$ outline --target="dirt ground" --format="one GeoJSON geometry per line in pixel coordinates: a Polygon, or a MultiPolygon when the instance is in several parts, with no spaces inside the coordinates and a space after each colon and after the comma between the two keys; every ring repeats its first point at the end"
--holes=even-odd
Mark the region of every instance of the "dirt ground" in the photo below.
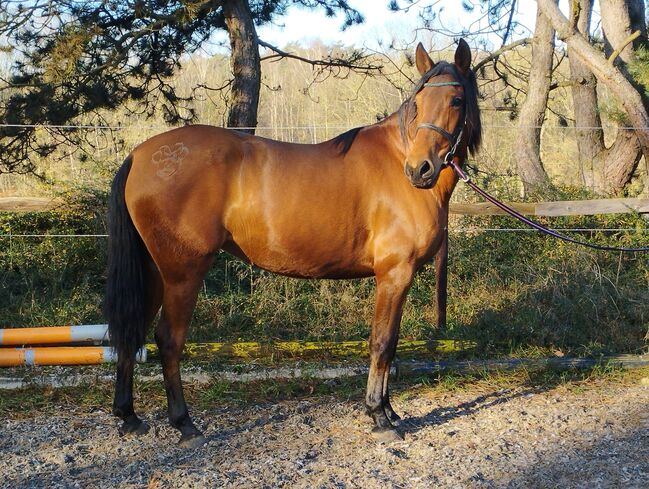
{"type": "Polygon", "coordinates": [[[582,386],[560,386],[549,389],[518,387],[510,389],[486,388],[480,385],[443,393],[424,386],[413,386],[395,397],[395,407],[403,416],[405,441],[384,445],[371,438],[369,421],[357,401],[344,401],[327,396],[273,403],[241,403],[193,413],[208,439],[207,445],[194,451],[177,448],[178,433],[168,426],[163,407],[143,414],[152,427],[149,433],[137,438],[118,436],[118,422],[107,411],[0,420],[0,486],[4,488],[218,488],[290,488],[519,488],[649,488],[649,389],[646,380],[623,383],[597,382],[582,386]]]}

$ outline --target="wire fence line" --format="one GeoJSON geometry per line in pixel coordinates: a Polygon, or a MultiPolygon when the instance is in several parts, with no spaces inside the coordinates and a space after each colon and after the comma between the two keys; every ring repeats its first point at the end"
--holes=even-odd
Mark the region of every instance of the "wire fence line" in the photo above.
{"type": "MultiPolygon", "coordinates": [[[[92,238],[105,238],[110,237],[106,234],[20,234],[7,233],[0,234],[0,238],[92,238]]],[[[564,232],[594,233],[595,232],[626,232],[649,233],[649,229],[625,228],[553,228],[555,231],[564,232]]],[[[453,233],[495,232],[530,232],[534,233],[539,231],[535,229],[519,228],[490,228],[470,227],[468,228],[450,228],[448,232],[453,233]]]]}
{"type": "MultiPolygon", "coordinates": [[[[115,126],[109,125],[59,125],[37,124],[0,124],[0,127],[9,128],[63,129],[111,130],[169,130],[188,126],[169,126],[157,125],[125,126],[119,125],[115,126]]],[[[520,128],[543,129],[582,130],[602,130],[621,129],[619,130],[649,131],[649,126],[645,127],[623,126],[575,126],[553,125],[510,125],[496,124],[494,125],[483,125],[483,129],[516,129],[520,128]]],[[[223,127],[228,129],[243,130],[299,130],[328,129],[350,129],[358,126],[342,125],[303,125],[301,126],[272,126],[238,127],[223,127]]]]}

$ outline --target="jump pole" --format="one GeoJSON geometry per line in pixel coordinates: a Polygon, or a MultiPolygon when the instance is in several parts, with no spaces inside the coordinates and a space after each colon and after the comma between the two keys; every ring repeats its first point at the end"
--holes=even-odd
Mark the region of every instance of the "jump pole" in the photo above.
{"type": "MultiPolygon", "coordinates": [[[[24,348],[0,348],[0,367],[5,367],[29,365],[89,365],[103,363],[117,362],[117,353],[112,347],[82,346],[73,346],[71,347],[46,347],[24,348]]],[[[146,362],[147,352],[146,348],[141,348],[136,355],[136,361],[141,362],[146,362]]]]}
{"type": "MultiPolygon", "coordinates": [[[[109,341],[108,327],[105,323],[95,325],[82,325],[0,329],[0,367],[31,365],[87,365],[103,363],[109,363],[117,361],[117,355],[114,349],[108,346],[56,346],[30,347],[30,345],[51,345],[75,343],[104,342],[109,341]],[[18,346],[22,348],[10,348],[18,346]]],[[[147,350],[143,348],[138,351],[135,359],[139,362],[146,362],[147,350]]]]}
{"type": "Polygon", "coordinates": [[[58,344],[88,342],[100,342],[109,340],[108,325],[104,324],[99,324],[95,325],[80,325],[45,327],[17,328],[0,329],[0,346],[18,346],[40,344],[58,344]]]}

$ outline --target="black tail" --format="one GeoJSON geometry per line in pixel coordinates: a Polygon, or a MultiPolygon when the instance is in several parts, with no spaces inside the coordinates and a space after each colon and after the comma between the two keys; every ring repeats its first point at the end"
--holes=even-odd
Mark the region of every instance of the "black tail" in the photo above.
{"type": "Polygon", "coordinates": [[[148,253],[140,236],[136,230],[126,207],[125,198],[125,184],[132,165],[132,157],[129,156],[118,171],[112,184],[108,218],[109,238],[107,283],[104,307],[104,313],[108,321],[111,343],[117,351],[120,358],[134,357],[136,351],[144,345],[146,331],[145,316],[145,292],[144,273],[145,261],[148,253]]]}

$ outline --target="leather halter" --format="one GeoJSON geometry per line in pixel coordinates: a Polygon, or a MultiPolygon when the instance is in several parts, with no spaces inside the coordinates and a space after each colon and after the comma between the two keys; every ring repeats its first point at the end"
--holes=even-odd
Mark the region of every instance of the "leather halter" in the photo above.
{"type": "MultiPolygon", "coordinates": [[[[464,108],[465,115],[463,123],[462,123],[457,126],[452,134],[442,128],[431,123],[419,123],[416,128],[417,132],[421,128],[434,130],[443,136],[449,143],[449,150],[444,159],[444,164],[449,164],[452,160],[462,138],[463,132],[466,125],[466,108],[464,108]]],[[[459,86],[464,86],[459,81],[448,81],[446,82],[428,82],[424,83],[423,87],[459,86]]]]}

